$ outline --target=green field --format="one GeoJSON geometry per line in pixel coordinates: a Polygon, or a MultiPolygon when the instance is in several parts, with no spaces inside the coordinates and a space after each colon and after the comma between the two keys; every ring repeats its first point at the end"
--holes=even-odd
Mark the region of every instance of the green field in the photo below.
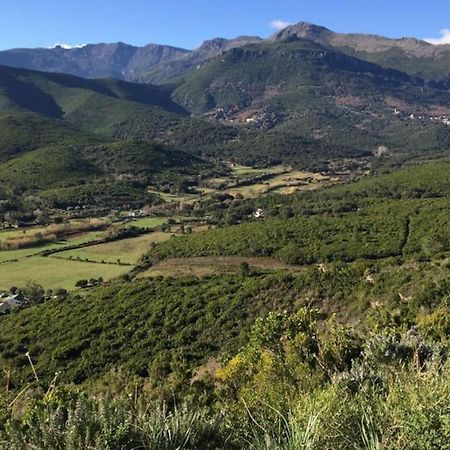
{"type": "Polygon", "coordinates": [[[145,217],[143,218],[135,219],[127,223],[129,224],[129,225],[137,227],[146,228],[153,228],[162,225],[167,222],[168,218],[166,217],[145,217]]]}
{"type": "Polygon", "coordinates": [[[76,259],[97,261],[98,262],[115,263],[119,260],[123,263],[130,264],[134,264],[138,261],[140,257],[148,251],[152,242],[157,243],[167,240],[171,237],[171,233],[155,232],[138,237],[100,244],[88,247],[62,252],[57,254],[58,258],[76,259]]]}
{"type": "Polygon", "coordinates": [[[197,199],[198,198],[198,194],[173,194],[165,193],[157,191],[151,191],[151,190],[147,192],[150,194],[155,194],[159,195],[161,199],[168,203],[175,202],[180,202],[180,203],[193,201],[197,199]]]}
{"type": "Polygon", "coordinates": [[[34,227],[22,228],[16,228],[4,230],[0,231],[0,241],[19,237],[32,235],[41,232],[45,231],[47,227],[43,226],[32,226],[34,227]]]}
{"type": "MultiPolygon", "coordinates": [[[[68,289],[74,289],[76,281],[83,279],[96,278],[101,277],[105,280],[109,280],[129,271],[131,266],[137,263],[141,256],[149,251],[151,243],[159,243],[170,239],[173,233],[155,232],[137,237],[99,244],[87,247],[60,252],[48,257],[39,256],[43,251],[63,248],[69,245],[78,245],[104,238],[107,231],[93,231],[70,236],[66,239],[44,245],[16,250],[10,250],[0,251],[0,290],[8,289],[12,286],[23,286],[27,281],[32,280],[47,288],[53,288],[62,287],[68,289]]],[[[155,228],[168,222],[169,217],[146,217],[126,222],[126,226],[132,226],[142,228],[155,228]]],[[[15,229],[0,232],[0,240],[30,235],[45,231],[47,227],[31,227],[26,229],[15,229]]],[[[179,220],[184,219],[175,215],[172,220],[179,220]]]]}
{"type": "Polygon", "coordinates": [[[128,271],[130,267],[115,265],[90,263],[35,256],[35,257],[26,258],[13,263],[3,264],[0,267],[0,290],[6,290],[13,286],[22,286],[28,281],[34,281],[42,285],[47,289],[59,288],[74,289],[76,282],[81,279],[97,278],[101,277],[106,280],[114,278],[128,271]]]}
{"type": "MultiPolygon", "coordinates": [[[[68,245],[78,245],[83,243],[100,239],[104,236],[105,232],[103,231],[94,231],[72,236],[66,240],[63,240],[45,245],[15,250],[10,250],[0,251],[0,264],[3,262],[21,259],[29,256],[36,255],[46,250],[50,250],[64,247],[68,245]]],[[[3,269],[3,264],[1,270],[3,269]]]]}

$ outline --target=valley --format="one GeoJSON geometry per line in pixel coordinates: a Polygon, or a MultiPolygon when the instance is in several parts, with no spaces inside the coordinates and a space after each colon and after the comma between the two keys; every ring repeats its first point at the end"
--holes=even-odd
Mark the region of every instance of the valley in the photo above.
{"type": "MultiPolygon", "coordinates": [[[[344,180],[342,174],[332,178],[321,174],[296,171],[289,167],[281,166],[262,168],[253,168],[231,163],[223,163],[231,169],[227,176],[202,180],[195,193],[185,194],[171,194],[149,190],[150,194],[161,198],[162,204],[154,207],[154,213],[137,210],[119,212],[106,217],[75,219],[69,218],[75,215],[86,216],[86,211],[82,209],[78,212],[72,208],[49,210],[47,220],[51,222],[54,217],[65,221],[60,227],[60,236],[57,232],[58,225],[41,226],[37,225],[0,230],[0,262],[2,269],[0,273],[0,290],[7,290],[13,286],[24,286],[26,282],[34,281],[48,289],[63,288],[72,291],[77,289],[76,283],[81,280],[101,279],[106,282],[131,271],[152,246],[187,232],[201,232],[207,230],[208,216],[201,220],[178,214],[188,203],[192,211],[197,203],[208,203],[218,196],[229,201],[256,198],[271,192],[285,194],[319,189],[344,180]],[[109,242],[101,242],[130,227],[144,234],[132,238],[126,233],[109,242]],[[89,228],[100,228],[100,231],[89,231],[89,228]],[[38,264],[39,270],[32,270],[38,264]]],[[[173,271],[164,268],[164,273],[169,276],[181,273],[175,264],[173,271]]],[[[192,273],[198,273],[198,262],[192,261],[192,273]]],[[[236,262],[230,266],[239,267],[236,262]]],[[[185,273],[191,273],[188,267],[185,273]]]]}
{"type": "Polygon", "coordinates": [[[274,20],[275,33],[268,37],[213,38],[190,50],[173,45],[109,43],[0,51],[0,448],[15,450],[204,450],[445,449],[450,441],[450,106],[450,46],[414,39],[339,32],[304,22],[296,24],[274,20]]]}

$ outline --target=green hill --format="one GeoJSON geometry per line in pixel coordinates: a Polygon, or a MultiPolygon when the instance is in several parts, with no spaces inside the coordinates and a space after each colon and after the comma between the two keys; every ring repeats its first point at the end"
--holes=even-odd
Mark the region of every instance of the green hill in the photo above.
{"type": "MultiPolygon", "coordinates": [[[[74,76],[0,67],[0,111],[7,115],[32,112],[46,118],[40,128],[59,127],[75,127],[86,133],[124,140],[158,140],[197,155],[218,159],[233,159],[248,164],[262,165],[284,163],[306,168],[324,169],[332,158],[369,157],[383,147],[390,153],[413,156],[446,151],[449,147],[450,132],[448,126],[431,118],[445,110],[450,98],[447,91],[430,87],[421,80],[400,72],[379,66],[307,40],[292,37],[286,40],[267,41],[231,48],[218,57],[211,59],[174,86],[154,86],[114,80],[85,80],[74,76]],[[47,122],[50,117],[60,122],[55,123],[47,122]],[[194,121],[188,111],[198,116],[194,121]]],[[[27,150],[27,139],[8,134],[5,138],[9,155],[27,150]]],[[[55,139],[45,138],[42,145],[50,145],[64,135],[63,143],[72,140],[77,130],[67,132],[50,130],[55,139]]],[[[13,132],[1,130],[10,126],[0,122],[0,135],[13,132]]],[[[30,135],[34,136],[35,125],[29,122],[30,135]]],[[[93,138],[79,135],[74,142],[93,138]]]]}
{"type": "Polygon", "coordinates": [[[31,113],[15,112],[17,113],[4,113],[0,114],[0,162],[17,157],[27,152],[50,145],[79,144],[93,144],[102,140],[81,131],[72,125],[62,120],[54,119],[31,113]]]}
{"type": "Polygon", "coordinates": [[[39,375],[49,382],[56,371],[61,370],[63,381],[92,381],[118,366],[144,377],[157,377],[161,381],[181,368],[190,370],[220,353],[235,353],[235,347],[247,342],[249,325],[268,311],[291,311],[303,305],[317,305],[326,314],[333,310],[345,317],[351,313],[354,320],[374,313],[369,305],[376,301],[397,308],[392,292],[406,292],[415,300],[402,307],[419,316],[423,311],[420,306],[447,287],[439,285],[449,271],[445,263],[450,250],[449,219],[448,162],[438,170],[444,187],[439,194],[434,190],[435,180],[429,180],[430,189],[419,198],[397,200],[377,192],[377,184],[385,185],[392,193],[406,182],[410,191],[425,186],[428,173],[439,166],[435,164],[419,166],[351,185],[350,189],[336,188],[313,193],[305,199],[303,195],[284,197],[272,196],[259,201],[269,218],[171,239],[155,246],[143,261],[142,268],[166,258],[186,258],[208,255],[219,258],[228,255],[279,257],[287,263],[303,265],[272,273],[251,272],[241,275],[218,275],[199,279],[194,277],[121,281],[96,289],[85,295],[50,301],[0,319],[0,361],[14,366],[13,382],[17,388],[34,376],[26,364],[25,353],[29,351],[39,375]],[[291,209],[291,218],[282,218],[287,208],[291,209]]]}
{"type": "Polygon", "coordinates": [[[187,113],[170,99],[171,89],[163,87],[129,83],[117,80],[87,80],[64,74],[53,74],[0,66],[0,179],[5,188],[16,191],[16,198],[45,190],[51,192],[44,195],[54,204],[79,204],[74,195],[98,203],[93,192],[97,192],[99,199],[107,200],[116,190],[111,186],[117,183],[120,199],[126,198],[127,192],[133,199],[139,190],[141,199],[150,198],[145,191],[149,185],[157,184],[159,179],[170,180],[174,186],[180,184],[184,177],[197,174],[209,165],[198,158],[178,150],[179,146],[166,146],[154,142],[155,137],[162,140],[171,129],[184,119],[187,113]],[[63,188],[60,199],[55,188],[63,188]],[[133,141],[143,135],[145,140],[133,141]],[[85,193],[81,193],[80,186],[84,186],[85,193]]]}
{"type": "Polygon", "coordinates": [[[450,205],[449,162],[422,165],[355,183],[310,194],[285,197],[275,195],[239,205],[222,214],[223,223],[227,223],[227,217],[241,218],[244,223],[234,226],[221,228],[164,242],[152,249],[142,264],[146,267],[168,258],[216,256],[275,257],[286,263],[297,264],[337,261],[353,261],[361,258],[373,260],[396,256],[433,254],[450,249],[450,217],[447,211],[450,205]],[[248,221],[249,212],[261,207],[265,212],[266,220],[248,221]]]}
{"type": "Polygon", "coordinates": [[[150,183],[151,179],[156,180],[155,176],[167,172],[177,176],[184,175],[192,175],[202,167],[206,167],[205,163],[199,159],[182,152],[170,149],[162,145],[148,142],[135,142],[131,141],[108,143],[97,145],[90,145],[62,144],[44,147],[29,152],[24,155],[0,164],[0,180],[7,185],[37,190],[60,186],[69,186],[82,182],[117,179],[125,179],[150,183]]]}
{"type": "Polygon", "coordinates": [[[73,125],[95,133],[112,135],[115,129],[131,119],[136,123],[144,122],[149,134],[155,136],[163,133],[165,129],[185,115],[185,111],[170,99],[170,89],[148,85],[136,84],[115,80],[87,80],[70,75],[46,73],[0,66],[0,112],[34,112],[44,116],[65,120],[73,125]]]}
{"type": "MultiPolygon", "coordinates": [[[[210,445],[222,429],[224,439],[213,448],[267,448],[267,442],[293,442],[291,448],[301,448],[295,438],[297,430],[312,438],[316,448],[368,448],[367,428],[395,448],[425,448],[444,447],[448,437],[445,405],[450,391],[443,375],[448,374],[450,273],[450,178],[449,162],[441,160],[309,194],[282,197],[277,195],[229,204],[228,213],[241,212],[242,224],[228,227],[219,222],[216,229],[178,237],[153,245],[140,267],[144,269],[166,258],[180,258],[187,267],[194,256],[207,255],[212,266],[226,255],[261,256],[283,259],[288,264],[267,271],[241,263],[240,274],[219,274],[202,277],[170,275],[164,277],[133,278],[134,273],[90,289],[71,294],[56,291],[44,299],[42,290],[32,284],[25,287],[33,305],[0,317],[0,384],[8,388],[0,393],[0,443],[39,447],[44,437],[50,448],[69,442],[86,442],[86,429],[92,425],[91,445],[107,442],[126,449],[139,447],[141,440],[167,432],[157,443],[144,448],[177,448],[199,435],[210,445]],[[155,412],[158,401],[167,405],[169,413],[155,424],[145,414],[150,431],[134,418],[139,407],[155,412]],[[202,419],[195,415],[179,416],[184,410],[203,411],[208,432],[190,432],[202,419]],[[174,430],[186,427],[185,437],[175,444],[167,417],[175,420],[174,430]],[[255,207],[262,207],[267,218],[254,220],[250,216],[255,207]]],[[[81,185],[61,189],[89,195],[81,185]]],[[[122,143],[115,143],[112,153],[120,155],[122,143]]],[[[207,448],[196,440],[188,448],[207,448]]],[[[109,159],[107,148],[94,152],[109,159]]],[[[114,161],[102,170],[117,170],[114,161]]],[[[227,214],[226,205],[220,206],[219,214],[227,214]]]]}

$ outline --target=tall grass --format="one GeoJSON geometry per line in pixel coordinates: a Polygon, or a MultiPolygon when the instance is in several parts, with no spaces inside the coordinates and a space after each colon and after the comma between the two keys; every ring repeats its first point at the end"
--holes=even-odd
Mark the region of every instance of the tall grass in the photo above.
{"type": "Polygon", "coordinates": [[[92,399],[81,396],[65,405],[60,402],[42,401],[35,404],[19,419],[9,420],[0,432],[0,448],[14,450],[34,449],[39,450],[88,450],[137,449],[150,450],[207,449],[226,448],[227,436],[222,430],[220,416],[216,414],[210,414],[201,409],[193,409],[186,407],[170,410],[165,406],[157,406],[140,402],[136,403],[130,400],[92,399]]]}
{"type": "Polygon", "coordinates": [[[353,392],[339,380],[333,380],[329,384],[300,393],[286,412],[279,411],[269,405],[261,403],[261,410],[257,411],[257,402],[250,408],[246,405],[244,415],[239,416],[232,410],[243,402],[226,398],[227,407],[205,408],[196,405],[171,408],[148,401],[144,397],[119,399],[88,397],[83,394],[68,394],[69,390],[52,392],[42,400],[32,402],[18,414],[3,415],[4,421],[0,426],[0,448],[14,450],[62,450],[207,449],[296,450],[358,449],[363,450],[400,449],[409,450],[450,449],[450,365],[433,364],[419,370],[413,367],[383,372],[382,386],[365,383],[357,392],[353,392]],[[275,414],[268,415],[263,412],[268,410],[275,414]]]}
{"type": "Polygon", "coordinates": [[[67,224],[57,224],[51,225],[39,232],[28,235],[19,235],[4,240],[0,240],[0,251],[5,250],[15,250],[35,247],[57,241],[72,235],[93,231],[105,229],[108,225],[106,223],[100,220],[90,220],[90,221],[67,224]]]}

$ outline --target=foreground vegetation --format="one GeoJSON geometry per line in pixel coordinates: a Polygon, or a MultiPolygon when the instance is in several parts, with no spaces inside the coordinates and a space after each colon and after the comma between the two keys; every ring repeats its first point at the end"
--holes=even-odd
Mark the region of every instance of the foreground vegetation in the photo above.
{"type": "Polygon", "coordinates": [[[97,396],[90,397],[78,389],[58,387],[56,377],[49,385],[41,382],[25,397],[3,395],[0,413],[3,421],[0,427],[0,443],[7,448],[70,449],[198,449],[332,449],[360,448],[373,449],[446,449],[450,436],[448,421],[450,394],[448,356],[448,343],[444,335],[437,336],[426,320],[417,328],[405,332],[398,328],[374,329],[363,337],[330,318],[323,326],[317,325],[318,313],[314,309],[300,308],[295,315],[271,313],[255,322],[246,345],[238,354],[222,363],[214,373],[192,377],[182,406],[174,396],[163,403],[155,401],[148,383],[131,377],[127,372],[110,373],[107,395],[97,384],[97,396]],[[116,389],[120,394],[111,395],[116,389]]]}
{"type": "Polygon", "coordinates": [[[146,448],[283,449],[434,449],[449,448],[449,405],[450,259],[449,170],[445,160],[439,164],[426,164],[359,182],[295,196],[270,195],[262,198],[225,201],[219,209],[208,199],[193,212],[207,215],[216,228],[197,233],[187,231],[185,224],[173,225],[172,231],[184,230],[184,235],[171,237],[161,220],[138,219],[136,223],[162,226],[166,231],[60,252],[41,259],[56,264],[88,264],[75,258],[92,260],[95,266],[126,269],[118,279],[62,297],[35,301],[29,308],[0,317],[0,411],[0,442],[5,448],[122,449],[146,448]],[[111,264],[121,252],[127,252],[133,267],[111,264]],[[150,246],[144,258],[136,264],[140,246],[150,246]],[[264,217],[252,217],[256,207],[264,210],[264,217]],[[177,262],[194,268],[180,271],[177,262]],[[165,237],[150,244],[152,235],[165,237]]]}

